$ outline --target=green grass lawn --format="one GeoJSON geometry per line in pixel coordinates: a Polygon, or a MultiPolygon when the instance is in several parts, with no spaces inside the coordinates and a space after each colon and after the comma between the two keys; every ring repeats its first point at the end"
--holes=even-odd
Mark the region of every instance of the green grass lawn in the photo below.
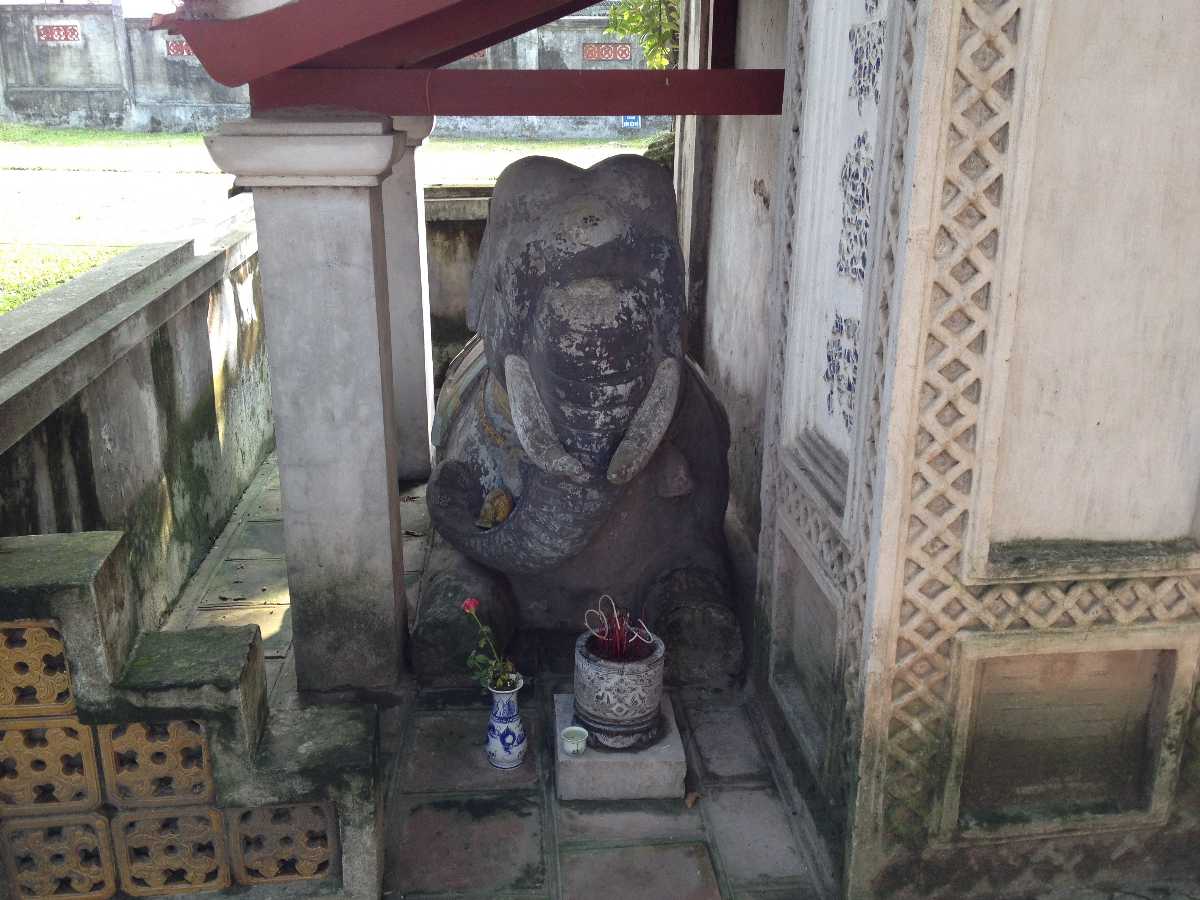
{"type": "Polygon", "coordinates": [[[15,309],[39,295],[56,287],[108,260],[129,248],[124,246],[76,246],[17,244],[0,244],[0,315],[15,309]]]}
{"type": "Polygon", "coordinates": [[[168,146],[198,145],[203,137],[197,133],[176,134],[172,133],[144,133],[82,128],[55,128],[22,124],[0,123],[0,143],[11,143],[46,146],[86,146],[101,145],[116,146],[145,145],[168,146]]]}
{"type": "MultiPolygon", "coordinates": [[[[132,145],[197,145],[203,140],[200,133],[145,133],[83,128],[57,128],[20,124],[0,123],[0,142],[47,146],[132,145]]],[[[634,137],[617,140],[578,139],[574,140],[531,140],[515,138],[482,138],[433,135],[426,144],[430,147],[443,146],[457,150],[498,151],[516,151],[550,153],[557,151],[567,152],[593,146],[602,146],[625,149],[631,152],[640,153],[646,151],[650,138],[634,137]]]]}

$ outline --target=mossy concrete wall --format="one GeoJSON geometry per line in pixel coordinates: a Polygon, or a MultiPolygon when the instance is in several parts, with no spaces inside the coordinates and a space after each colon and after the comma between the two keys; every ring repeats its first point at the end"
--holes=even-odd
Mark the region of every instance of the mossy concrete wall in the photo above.
{"type": "MultiPolygon", "coordinates": [[[[0,455],[0,536],[107,530],[125,531],[129,548],[133,596],[140,630],[158,627],[185,582],[208,551],[273,442],[257,251],[245,253],[245,236],[241,253],[225,251],[230,262],[222,272],[220,258],[214,259],[217,280],[132,347],[116,356],[99,374],[0,455]]],[[[102,319],[88,325],[98,342],[106,339],[102,319]]],[[[171,275],[154,283],[153,292],[174,288],[171,275]]],[[[54,374],[73,363],[67,359],[54,374]]]]}

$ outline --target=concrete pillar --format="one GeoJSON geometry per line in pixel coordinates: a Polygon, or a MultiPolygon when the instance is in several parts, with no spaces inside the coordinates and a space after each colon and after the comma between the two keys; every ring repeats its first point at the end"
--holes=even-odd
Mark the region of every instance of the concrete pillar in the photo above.
{"type": "Polygon", "coordinates": [[[405,149],[382,185],[389,296],[392,326],[391,337],[398,475],[403,480],[426,480],[431,470],[430,431],[433,413],[433,378],[431,352],[429,295],[423,187],[418,174],[415,150],[431,132],[434,122],[433,117],[395,117],[392,124],[405,149]]]}
{"type": "Polygon", "coordinates": [[[405,147],[387,117],[312,115],[301,118],[266,118],[227,123],[207,141],[212,158],[241,185],[253,187],[260,249],[265,323],[280,470],[298,680],[301,690],[380,689],[392,685],[402,672],[405,612],[386,240],[381,185],[405,147]]]}

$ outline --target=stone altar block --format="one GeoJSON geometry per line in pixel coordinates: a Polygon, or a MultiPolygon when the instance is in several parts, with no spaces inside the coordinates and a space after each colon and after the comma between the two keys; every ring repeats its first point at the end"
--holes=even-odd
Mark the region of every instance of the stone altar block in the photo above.
{"type": "Polygon", "coordinates": [[[555,718],[555,755],[557,792],[560,800],[682,799],[684,795],[684,781],[687,767],[683,745],[670,699],[664,697],[662,701],[663,728],[661,737],[653,746],[637,752],[617,752],[589,749],[580,756],[569,756],[563,750],[560,737],[562,730],[573,723],[573,694],[556,694],[554,698],[555,718]]]}

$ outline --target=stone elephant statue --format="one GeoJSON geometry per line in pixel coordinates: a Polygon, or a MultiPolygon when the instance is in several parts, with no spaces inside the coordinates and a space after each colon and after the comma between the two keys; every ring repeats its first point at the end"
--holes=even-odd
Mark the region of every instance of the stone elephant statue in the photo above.
{"type": "Polygon", "coordinates": [[[469,324],[479,335],[454,363],[439,400],[434,430],[437,458],[426,496],[437,537],[426,568],[413,635],[413,662],[423,675],[458,672],[475,636],[458,607],[465,595],[481,597],[481,615],[505,638],[519,628],[579,633],[585,609],[605,593],[643,618],[667,643],[667,677],[677,683],[728,681],[742,669],[743,641],[732,606],[724,523],[728,494],[728,420],[700,370],[683,354],[686,315],[674,193],[668,170],[639,156],[617,156],[584,170],[555,159],[531,157],[510,165],[497,182],[471,290],[469,324]]]}

